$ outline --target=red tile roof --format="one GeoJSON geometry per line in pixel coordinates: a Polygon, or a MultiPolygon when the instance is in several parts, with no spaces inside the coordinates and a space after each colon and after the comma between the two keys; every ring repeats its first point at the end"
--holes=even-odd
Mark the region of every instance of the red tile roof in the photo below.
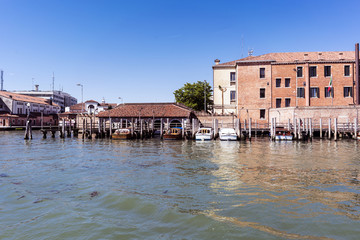
{"type": "Polygon", "coordinates": [[[308,61],[312,62],[317,61],[355,61],[355,51],[335,51],[333,52],[297,52],[275,53],[271,53],[265,54],[258,56],[250,56],[237,60],[219,64],[212,67],[218,67],[235,66],[236,63],[256,62],[267,61],[272,61],[278,63],[283,63],[299,61],[300,62],[308,61]]]}
{"type": "Polygon", "coordinates": [[[160,118],[165,118],[169,117],[170,118],[174,117],[183,118],[189,118],[193,112],[193,110],[183,105],[178,104],[174,103],[128,103],[122,104],[113,109],[102,112],[97,115],[99,117],[117,117],[130,118],[134,117],[135,118],[139,117],[146,118],[153,118],[151,117],[160,118]]]}
{"type": "Polygon", "coordinates": [[[0,96],[18,101],[34,103],[48,105],[59,106],[56,104],[55,103],[49,104],[49,100],[42,98],[38,97],[34,97],[26,95],[10,92],[4,91],[0,91],[0,96]]]}

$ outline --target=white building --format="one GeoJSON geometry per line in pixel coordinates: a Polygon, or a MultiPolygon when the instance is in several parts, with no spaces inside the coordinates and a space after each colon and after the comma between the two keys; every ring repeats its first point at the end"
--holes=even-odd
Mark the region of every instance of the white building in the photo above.
{"type": "Polygon", "coordinates": [[[17,115],[26,115],[30,110],[30,113],[42,113],[46,115],[52,114],[56,114],[60,112],[60,106],[54,103],[49,100],[46,100],[42,98],[33,97],[20,94],[11,92],[4,91],[0,91],[0,112],[12,114],[17,115]]]}
{"type": "Polygon", "coordinates": [[[236,114],[237,100],[237,96],[236,91],[237,87],[236,66],[235,61],[226,63],[220,64],[220,60],[216,59],[213,68],[213,88],[214,113],[217,114],[223,115],[236,114]]]}
{"type": "Polygon", "coordinates": [[[40,91],[38,87],[40,86],[36,85],[35,84],[36,89],[35,90],[27,91],[13,91],[16,93],[30,96],[43,98],[49,100],[50,100],[61,107],[61,112],[65,112],[65,107],[68,107],[77,104],[77,99],[73,97],[69,94],[62,91],[40,91]]]}

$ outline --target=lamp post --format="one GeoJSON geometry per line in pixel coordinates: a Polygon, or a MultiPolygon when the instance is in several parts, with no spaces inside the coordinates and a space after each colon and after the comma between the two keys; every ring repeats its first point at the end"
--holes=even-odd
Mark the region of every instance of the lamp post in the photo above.
{"type": "Polygon", "coordinates": [[[204,80],[204,111],[206,114],[206,80],[204,80]]]}
{"type": "Polygon", "coordinates": [[[121,100],[121,104],[124,104],[123,98],[121,97],[119,97],[117,98],[121,100]]]}
{"type": "Polygon", "coordinates": [[[82,114],[84,112],[84,108],[83,97],[83,85],[79,83],[76,85],[81,87],[81,91],[82,103],[82,114]]]}

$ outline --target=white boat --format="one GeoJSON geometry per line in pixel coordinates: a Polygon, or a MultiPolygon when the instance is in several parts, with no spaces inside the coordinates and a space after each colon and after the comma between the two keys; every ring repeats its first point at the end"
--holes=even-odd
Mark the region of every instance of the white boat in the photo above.
{"type": "Polygon", "coordinates": [[[200,141],[212,140],[213,138],[213,132],[212,128],[208,128],[202,127],[203,128],[199,128],[199,129],[195,135],[195,140],[200,141]]]}
{"type": "Polygon", "coordinates": [[[220,140],[225,141],[236,141],[237,139],[237,135],[234,129],[232,128],[220,128],[219,132],[219,136],[220,140]]]}
{"type": "Polygon", "coordinates": [[[276,129],[275,140],[290,141],[294,140],[293,139],[293,136],[290,131],[284,129],[278,128],[276,129]]]}

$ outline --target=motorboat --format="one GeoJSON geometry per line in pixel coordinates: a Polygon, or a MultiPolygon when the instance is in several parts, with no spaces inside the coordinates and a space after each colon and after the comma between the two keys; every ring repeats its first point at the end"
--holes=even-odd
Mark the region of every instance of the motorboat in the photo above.
{"type": "Polygon", "coordinates": [[[178,128],[174,127],[175,128],[171,128],[164,133],[163,138],[165,140],[181,140],[182,138],[182,128],[178,128]]]}
{"type": "Polygon", "coordinates": [[[199,129],[195,135],[195,140],[200,141],[212,140],[213,138],[213,132],[212,128],[201,127],[200,129],[199,127],[199,129]]]}
{"type": "Polygon", "coordinates": [[[220,140],[225,141],[236,141],[237,139],[237,135],[234,129],[232,128],[220,128],[219,132],[219,136],[220,140]]]}
{"type": "Polygon", "coordinates": [[[132,137],[132,135],[130,129],[124,128],[122,129],[117,129],[112,135],[112,139],[118,140],[131,139],[132,137]]]}
{"type": "Polygon", "coordinates": [[[276,128],[275,135],[275,140],[280,140],[291,141],[293,140],[293,136],[291,132],[288,130],[283,129],[285,128],[276,128]]]}

